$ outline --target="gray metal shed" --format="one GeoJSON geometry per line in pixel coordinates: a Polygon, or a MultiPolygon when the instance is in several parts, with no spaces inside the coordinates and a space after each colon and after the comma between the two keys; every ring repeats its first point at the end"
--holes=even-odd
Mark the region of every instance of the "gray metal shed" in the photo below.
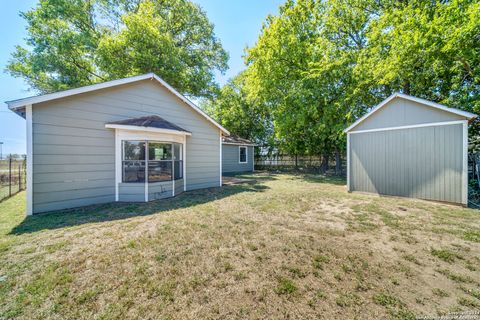
{"type": "Polygon", "coordinates": [[[347,134],[347,191],[359,191],[456,203],[467,205],[468,199],[467,174],[468,122],[477,116],[471,113],[451,108],[426,100],[403,94],[396,93],[382,102],[345,130],[347,134]]]}

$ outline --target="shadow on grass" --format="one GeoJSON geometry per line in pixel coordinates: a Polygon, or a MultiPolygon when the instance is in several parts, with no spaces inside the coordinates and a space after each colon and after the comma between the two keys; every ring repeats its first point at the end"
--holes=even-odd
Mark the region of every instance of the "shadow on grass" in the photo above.
{"type": "Polygon", "coordinates": [[[248,173],[229,173],[223,174],[224,177],[228,179],[229,178],[250,179],[251,179],[251,182],[262,181],[262,182],[269,181],[278,180],[277,176],[278,174],[277,172],[265,171],[254,171],[256,172],[248,173]]]}
{"type": "Polygon", "coordinates": [[[308,174],[302,176],[303,180],[304,180],[311,183],[322,183],[338,185],[346,185],[346,178],[341,176],[337,176],[319,175],[308,174]]]}
{"type": "Polygon", "coordinates": [[[212,188],[185,192],[175,197],[146,203],[111,203],[58,211],[26,217],[23,221],[11,230],[10,234],[17,235],[36,232],[41,230],[56,229],[67,227],[76,226],[89,223],[112,221],[120,220],[138,216],[144,216],[176,209],[186,208],[225,198],[239,193],[248,192],[264,192],[269,187],[258,184],[248,184],[225,186],[221,188],[212,188]]]}
{"type": "Polygon", "coordinates": [[[251,175],[243,175],[241,174],[233,175],[233,177],[240,178],[246,177],[249,178],[254,178],[255,180],[262,181],[276,180],[279,179],[275,176],[282,175],[289,175],[297,179],[301,179],[307,182],[314,183],[319,183],[339,185],[346,185],[346,177],[328,174],[322,174],[309,172],[305,172],[293,170],[261,170],[255,171],[255,173],[251,175]]]}

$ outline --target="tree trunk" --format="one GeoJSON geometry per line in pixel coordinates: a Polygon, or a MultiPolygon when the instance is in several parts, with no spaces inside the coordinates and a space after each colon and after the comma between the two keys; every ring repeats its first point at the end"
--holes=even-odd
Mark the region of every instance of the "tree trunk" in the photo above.
{"type": "Polygon", "coordinates": [[[403,93],[409,95],[410,93],[410,83],[409,81],[405,81],[403,85],[403,93]]]}
{"type": "Polygon", "coordinates": [[[342,170],[341,155],[339,150],[337,148],[335,151],[335,173],[336,175],[340,175],[342,174],[342,170]]]}
{"type": "Polygon", "coordinates": [[[322,174],[326,173],[326,172],[328,169],[329,156],[328,154],[324,154],[322,158],[321,167],[320,165],[320,170],[322,174]]]}

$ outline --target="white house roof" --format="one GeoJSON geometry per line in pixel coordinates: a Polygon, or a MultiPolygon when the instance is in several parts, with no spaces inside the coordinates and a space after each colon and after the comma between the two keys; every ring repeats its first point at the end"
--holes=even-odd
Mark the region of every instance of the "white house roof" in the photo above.
{"type": "Polygon", "coordinates": [[[192,102],[172,87],[166,82],[154,73],[146,74],[119,79],[91,85],[81,87],[53,93],[36,96],[15,100],[7,101],[5,102],[10,110],[14,111],[18,111],[17,109],[23,108],[28,105],[32,105],[44,102],[80,94],[121,85],[127,84],[149,79],[157,81],[169,91],[180,99],[194,110],[200,114],[217,127],[228,136],[230,132],[227,130],[210,117],[192,102]]]}
{"type": "Polygon", "coordinates": [[[464,117],[469,120],[473,119],[477,117],[475,114],[454,108],[450,108],[446,106],[424,99],[419,98],[405,94],[399,93],[394,93],[389,97],[376,106],[369,112],[360,118],[356,121],[350,126],[344,130],[345,133],[350,131],[366,119],[379,110],[391,101],[396,98],[401,98],[419,103],[433,108],[454,114],[464,117]]]}

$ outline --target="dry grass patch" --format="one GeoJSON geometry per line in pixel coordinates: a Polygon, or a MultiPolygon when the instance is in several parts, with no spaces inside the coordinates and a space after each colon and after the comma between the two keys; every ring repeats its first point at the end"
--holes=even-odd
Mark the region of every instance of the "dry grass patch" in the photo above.
{"type": "Polygon", "coordinates": [[[109,204],[24,218],[24,198],[22,194],[0,204],[0,318],[37,319],[199,319],[289,318],[293,319],[378,318],[412,319],[420,315],[438,315],[454,310],[472,310],[479,302],[479,268],[480,244],[477,237],[480,224],[479,211],[423,201],[346,193],[343,180],[316,176],[258,174],[241,177],[254,182],[185,193],[175,198],[146,204],[109,204]]]}

